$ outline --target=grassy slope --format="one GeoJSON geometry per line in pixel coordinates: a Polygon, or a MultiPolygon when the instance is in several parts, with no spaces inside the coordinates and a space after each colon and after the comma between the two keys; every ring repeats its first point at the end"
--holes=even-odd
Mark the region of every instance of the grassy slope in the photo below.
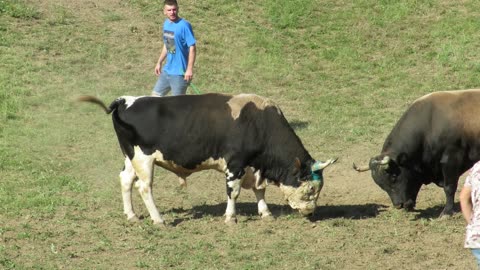
{"type": "MultiPolygon", "coordinates": [[[[213,268],[247,269],[285,267],[300,267],[312,269],[369,268],[376,269],[395,268],[402,265],[402,259],[409,258],[419,267],[466,269],[472,264],[454,259],[466,255],[460,246],[464,224],[459,217],[443,222],[392,211],[383,212],[376,218],[361,218],[377,212],[377,207],[369,203],[389,204],[385,194],[360,186],[331,189],[332,193],[322,195],[327,205],[318,215],[326,219],[313,225],[291,214],[274,190],[271,201],[277,212],[283,213],[274,224],[263,224],[255,218],[253,204],[247,204],[246,217],[237,229],[226,228],[221,225],[224,196],[221,183],[208,197],[175,188],[175,178],[168,174],[157,171],[157,176],[166,177],[157,193],[160,209],[167,212],[167,218],[181,224],[166,233],[150,226],[148,220],[138,226],[127,226],[122,215],[118,183],[114,181],[121,166],[121,160],[109,119],[97,108],[73,104],[72,99],[78,94],[94,94],[108,102],[118,95],[148,95],[155,79],[151,72],[160,47],[161,1],[132,0],[78,1],[0,1],[0,228],[0,264],[5,268],[119,268],[140,268],[155,267],[200,268],[206,264],[213,268]],[[411,244],[410,238],[416,239],[421,245],[411,244]],[[184,253],[194,253],[186,261],[184,253]],[[356,190],[372,194],[355,194],[356,190]]],[[[375,152],[393,124],[410,102],[420,95],[436,90],[470,88],[480,86],[479,41],[480,25],[478,21],[480,6],[476,1],[353,1],[290,1],[279,6],[273,0],[260,3],[248,1],[181,1],[181,15],[192,22],[198,40],[199,52],[194,83],[204,92],[252,92],[271,97],[282,107],[288,119],[298,126],[297,132],[313,155],[321,158],[336,155],[349,165],[353,156],[365,160],[375,152]],[[365,156],[357,154],[359,143],[365,156]]],[[[207,178],[221,179],[217,174],[204,173],[193,187],[201,187],[207,178]]],[[[422,206],[435,208],[444,201],[441,196],[422,206]]],[[[339,169],[332,169],[339,176],[349,175],[339,169]]],[[[137,209],[146,213],[137,196],[137,209]]]]}

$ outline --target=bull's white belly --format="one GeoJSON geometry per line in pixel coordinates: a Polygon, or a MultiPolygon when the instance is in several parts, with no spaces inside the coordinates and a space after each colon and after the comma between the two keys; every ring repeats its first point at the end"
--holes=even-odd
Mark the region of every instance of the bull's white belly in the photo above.
{"type": "Polygon", "coordinates": [[[156,165],[160,166],[177,174],[192,174],[192,173],[204,170],[208,170],[212,169],[221,172],[225,172],[227,168],[226,162],[224,158],[216,159],[210,158],[204,161],[198,165],[193,169],[189,169],[185,168],[171,160],[165,160],[163,154],[158,150],[152,154],[156,165]]]}

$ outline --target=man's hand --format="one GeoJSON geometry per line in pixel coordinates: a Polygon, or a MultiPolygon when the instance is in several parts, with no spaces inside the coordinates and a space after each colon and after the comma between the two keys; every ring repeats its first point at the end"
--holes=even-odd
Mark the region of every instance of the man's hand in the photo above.
{"type": "Polygon", "coordinates": [[[188,81],[189,83],[193,78],[193,72],[188,70],[187,70],[184,75],[184,80],[188,81]]]}
{"type": "Polygon", "coordinates": [[[162,64],[158,63],[157,64],[155,67],[155,73],[158,77],[161,73],[161,65],[162,64]]]}

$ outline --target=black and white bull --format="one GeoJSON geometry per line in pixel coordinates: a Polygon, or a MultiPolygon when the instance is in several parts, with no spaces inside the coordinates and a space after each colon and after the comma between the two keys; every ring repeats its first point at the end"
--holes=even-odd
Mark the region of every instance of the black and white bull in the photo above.
{"type": "Polygon", "coordinates": [[[386,139],[380,154],[370,159],[369,165],[360,167],[354,166],[357,171],[371,170],[373,179],[383,190],[387,192],[394,206],[411,210],[415,207],[418,193],[423,184],[434,183],[443,188],[446,196],[446,204],[440,216],[454,214],[454,197],[460,176],[480,159],[480,89],[437,92],[426,95],[416,100],[402,116],[386,139]]]}
{"type": "Polygon", "coordinates": [[[120,175],[124,208],[128,220],[138,220],[132,206],[131,190],[134,182],[146,206],[154,224],[163,224],[164,220],[158,211],[153,199],[152,190],[153,169],[155,164],[178,175],[183,183],[190,174],[203,170],[212,169],[225,173],[226,177],[227,202],[225,223],[236,222],[236,213],[235,202],[240,192],[241,187],[253,189],[257,199],[259,213],[264,217],[272,217],[264,198],[266,180],[280,187],[290,206],[304,215],[310,214],[314,211],[323,182],[322,170],[337,160],[333,158],[325,162],[315,161],[306,150],[278,107],[268,99],[252,94],[231,95],[213,94],[163,97],[138,97],[124,96],[113,101],[109,107],[95,97],[83,96],[78,100],[96,103],[103,107],[107,114],[112,113],[113,124],[122,151],[125,156],[125,166],[120,175]]]}

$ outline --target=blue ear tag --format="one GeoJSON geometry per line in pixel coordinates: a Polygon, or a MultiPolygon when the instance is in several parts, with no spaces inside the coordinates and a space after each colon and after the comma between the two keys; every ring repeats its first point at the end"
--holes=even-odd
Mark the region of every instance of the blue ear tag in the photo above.
{"type": "Polygon", "coordinates": [[[322,180],[321,177],[322,179],[321,175],[313,171],[311,172],[312,180],[315,181],[320,181],[322,180]]]}

